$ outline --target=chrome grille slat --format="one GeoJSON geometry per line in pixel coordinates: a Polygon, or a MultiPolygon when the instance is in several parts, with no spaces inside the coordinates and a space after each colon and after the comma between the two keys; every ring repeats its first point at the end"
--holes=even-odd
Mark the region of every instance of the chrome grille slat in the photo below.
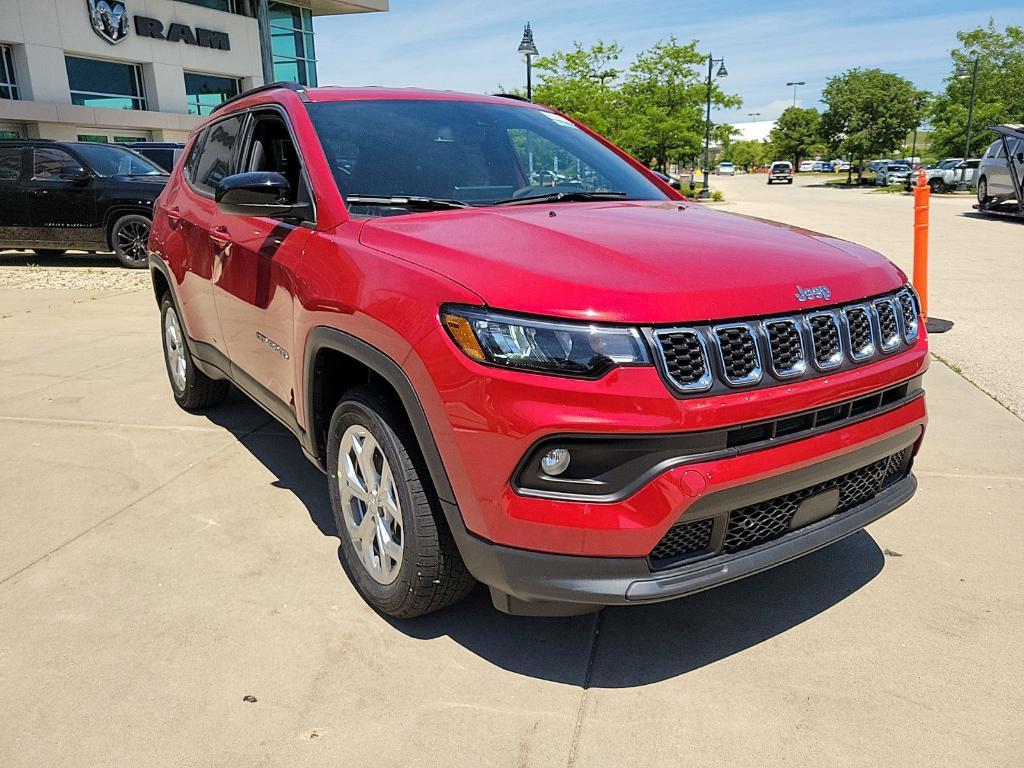
{"type": "Polygon", "coordinates": [[[685,392],[698,392],[708,390],[714,383],[705,341],[701,333],[695,328],[682,327],[660,330],[655,335],[658,341],[657,350],[671,383],[678,389],[685,392]]]}
{"type": "Polygon", "coordinates": [[[723,323],[706,323],[670,328],[652,328],[645,331],[654,348],[659,369],[671,388],[682,396],[706,392],[719,392],[821,376],[859,366],[913,346],[920,335],[920,309],[915,295],[908,285],[899,290],[879,297],[837,306],[807,310],[787,316],[745,319],[723,323]]]}
{"type": "Polygon", "coordinates": [[[879,330],[879,348],[887,354],[893,351],[901,344],[901,335],[895,302],[892,298],[883,298],[873,302],[879,330]]]}
{"type": "Polygon", "coordinates": [[[828,370],[842,365],[844,352],[842,336],[837,316],[834,311],[820,311],[809,313],[806,317],[810,333],[813,362],[819,370],[828,370]]]}
{"type": "Polygon", "coordinates": [[[727,382],[735,386],[755,385],[761,378],[763,369],[754,328],[745,322],[725,325],[714,326],[713,330],[723,374],[727,382]]]}
{"type": "Polygon", "coordinates": [[[788,378],[801,375],[806,371],[806,358],[800,325],[795,318],[778,318],[761,322],[768,342],[769,359],[773,375],[779,378],[788,378]]]}
{"type": "Polygon", "coordinates": [[[869,359],[873,356],[875,351],[874,336],[869,308],[863,304],[843,308],[843,313],[850,342],[850,357],[859,362],[869,359]]]}

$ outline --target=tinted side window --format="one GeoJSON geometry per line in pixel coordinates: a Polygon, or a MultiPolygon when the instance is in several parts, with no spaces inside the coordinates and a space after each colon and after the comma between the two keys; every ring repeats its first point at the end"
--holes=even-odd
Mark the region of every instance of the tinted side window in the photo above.
{"type": "Polygon", "coordinates": [[[17,180],[20,176],[23,150],[19,147],[0,147],[0,180],[17,180]]]}
{"type": "Polygon", "coordinates": [[[212,194],[218,182],[231,173],[232,165],[235,149],[238,143],[243,119],[243,115],[226,119],[215,124],[206,129],[203,144],[194,173],[190,175],[194,184],[203,190],[212,194]]]}
{"type": "Polygon", "coordinates": [[[72,178],[84,172],[81,163],[65,151],[54,148],[35,148],[34,155],[33,178],[39,180],[55,180],[72,178]]]}

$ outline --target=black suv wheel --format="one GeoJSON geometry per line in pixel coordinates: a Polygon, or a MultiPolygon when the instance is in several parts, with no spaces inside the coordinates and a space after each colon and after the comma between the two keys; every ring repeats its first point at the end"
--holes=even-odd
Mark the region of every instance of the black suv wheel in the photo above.
{"type": "Polygon", "coordinates": [[[149,217],[139,214],[129,214],[120,217],[115,222],[111,230],[111,244],[118,259],[124,267],[137,269],[147,267],[148,261],[147,245],[152,223],[149,217]]]}
{"type": "Polygon", "coordinates": [[[398,410],[371,389],[359,388],[350,391],[333,412],[327,438],[327,461],[330,495],[339,537],[341,562],[360,595],[377,611],[396,618],[412,618],[444,608],[464,598],[476,583],[468,573],[447,527],[414,438],[398,410]]]}

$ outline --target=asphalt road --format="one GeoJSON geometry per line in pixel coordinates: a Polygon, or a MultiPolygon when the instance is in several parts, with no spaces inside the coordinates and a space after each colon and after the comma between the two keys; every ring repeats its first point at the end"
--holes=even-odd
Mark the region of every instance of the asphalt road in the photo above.
{"type": "MultiPolygon", "coordinates": [[[[1024,415],[1024,337],[1024,222],[980,215],[972,209],[973,195],[931,195],[929,262],[929,316],[955,321],[953,331],[931,337],[932,351],[962,370],[964,375],[1005,404],[1019,416],[1024,415]]],[[[825,188],[822,174],[798,174],[793,185],[768,185],[763,174],[713,177],[713,187],[721,189],[727,198],[723,209],[780,221],[854,241],[878,250],[911,274],[913,263],[913,196],[905,193],[889,194],[854,188],[825,188]]]]}
{"type": "MultiPolygon", "coordinates": [[[[0,767],[55,766],[464,766],[783,765],[1018,766],[1024,743],[1024,605],[1019,568],[1024,535],[1019,519],[1024,480],[1024,423],[945,365],[935,364],[927,377],[932,423],[916,468],[922,486],[914,501],[860,533],[801,560],[735,584],[675,602],[573,619],[514,619],[494,612],[482,589],[459,606],[415,622],[386,622],[362,603],[343,575],[323,477],[303,458],[295,441],[240,395],[207,417],[184,414],[171,399],[160,356],[157,309],[149,292],[100,281],[84,289],[49,289],[18,276],[0,287],[0,711],[0,767]]],[[[749,178],[722,183],[738,211],[777,210],[840,236],[859,217],[866,243],[894,224],[886,252],[905,263],[894,228],[908,208],[903,200],[827,190],[762,188],[749,178]]],[[[938,289],[935,314],[953,315],[960,333],[970,316],[938,289]]],[[[980,298],[993,289],[961,267],[957,281],[980,298]]]]}

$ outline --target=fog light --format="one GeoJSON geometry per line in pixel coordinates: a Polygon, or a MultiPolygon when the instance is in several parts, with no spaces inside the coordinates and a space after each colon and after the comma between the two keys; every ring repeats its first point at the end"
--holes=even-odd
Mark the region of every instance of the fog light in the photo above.
{"type": "Polygon", "coordinates": [[[562,474],[569,466],[571,457],[568,450],[561,448],[556,448],[545,453],[541,460],[541,467],[545,474],[552,476],[556,476],[562,474]]]}

